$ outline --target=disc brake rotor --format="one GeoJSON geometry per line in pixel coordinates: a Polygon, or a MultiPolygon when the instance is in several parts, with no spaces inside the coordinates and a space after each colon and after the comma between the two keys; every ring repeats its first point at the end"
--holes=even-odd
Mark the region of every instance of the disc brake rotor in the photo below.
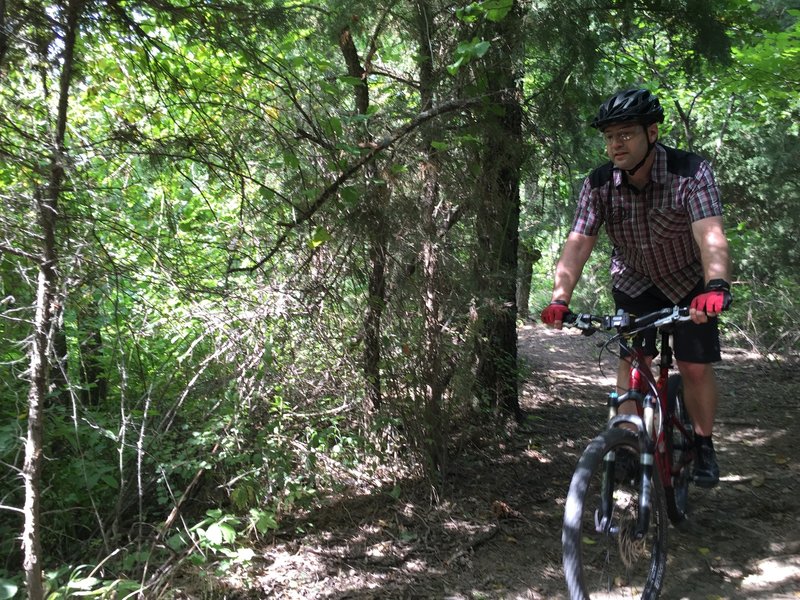
{"type": "Polygon", "coordinates": [[[619,555],[625,566],[629,569],[644,555],[646,541],[645,536],[637,540],[636,531],[636,522],[632,519],[627,517],[620,521],[620,528],[618,538],[619,555]]]}

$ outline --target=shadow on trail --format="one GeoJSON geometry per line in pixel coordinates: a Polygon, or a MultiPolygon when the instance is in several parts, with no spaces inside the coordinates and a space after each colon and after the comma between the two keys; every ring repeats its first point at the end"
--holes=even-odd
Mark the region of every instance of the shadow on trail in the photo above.
{"type": "MultiPolygon", "coordinates": [[[[343,498],[290,522],[283,522],[281,532],[263,546],[249,571],[215,582],[216,592],[204,598],[347,599],[533,599],[564,600],[565,594],[561,569],[560,532],[564,501],[572,471],[586,443],[600,431],[605,421],[604,399],[612,380],[599,375],[593,342],[528,326],[520,331],[520,355],[526,363],[526,380],[521,389],[521,403],[528,416],[525,424],[475,442],[453,456],[441,496],[437,498],[428,483],[422,480],[399,481],[395,487],[343,498]]],[[[800,463],[797,371],[784,365],[766,364],[758,357],[735,352],[720,367],[721,399],[716,436],[723,481],[713,490],[690,489],[692,515],[685,530],[670,529],[670,553],[664,600],[794,599],[800,586],[800,463]]]]}

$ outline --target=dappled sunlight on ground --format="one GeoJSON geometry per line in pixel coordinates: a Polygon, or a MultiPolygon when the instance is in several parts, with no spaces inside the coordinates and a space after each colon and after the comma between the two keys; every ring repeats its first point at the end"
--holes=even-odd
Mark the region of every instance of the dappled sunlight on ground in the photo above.
{"type": "Polygon", "coordinates": [[[800,556],[790,556],[783,559],[768,559],[757,562],[754,566],[755,573],[744,578],[742,582],[742,590],[747,592],[769,590],[773,589],[777,586],[782,587],[792,585],[800,592],[800,556]]]}
{"type": "MultiPolygon", "coordinates": [[[[437,492],[427,480],[405,477],[388,489],[330,499],[328,504],[281,523],[281,530],[264,541],[248,573],[238,571],[215,583],[220,592],[207,598],[334,600],[566,600],[561,563],[560,533],[566,492],[574,466],[587,442],[605,425],[605,396],[613,384],[615,358],[603,358],[604,376],[598,369],[596,339],[531,324],[519,330],[519,349],[526,377],[520,388],[520,401],[526,415],[524,422],[461,445],[451,454],[447,477],[437,492]]],[[[797,366],[765,361],[749,352],[727,350],[719,369],[721,400],[715,437],[722,473],[722,483],[712,490],[690,489],[690,520],[679,530],[670,527],[668,572],[661,600],[798,600],[800,589],[800,421],[796,393],[799,388],[797,366]]]]}

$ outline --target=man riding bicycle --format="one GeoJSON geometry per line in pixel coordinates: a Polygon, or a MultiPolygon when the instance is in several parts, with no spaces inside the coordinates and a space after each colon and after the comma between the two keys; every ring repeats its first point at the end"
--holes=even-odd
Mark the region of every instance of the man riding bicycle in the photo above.
{"type": "MultiPolygon", "coordinates": [[[[722,204],[710,164],[698,155],[658,144],[658,124],[664,121],[664,112],[657,98],[644,88],[618,92],[602,104],[591,125],[601,132],[611,161],[593,170],[583,183],[574,220],[556,268],[551,302],[541,313],[542,322],[560,329],[574,290],[603,225],[613,245],[611,257],[612,294],[617,308],[638,315],[674,305],[690,307],[691,321],[676,326],[674,333],[675,360],[683,379],[685,403],[694,424],[697,453],[693,474],[696,485],[712,488],[719,481],[719,471],[711,434],[719,399],[712,363],[721,360],[717,315],[730,306],[729,251],[722,220],[722,204]]],[[[620,394],[627,390],[631,357],[623,351],[616,383],[620,394]]],[[[646,355],[652,359],[656,353],[655,330],[645,339],[646,355]]]]}

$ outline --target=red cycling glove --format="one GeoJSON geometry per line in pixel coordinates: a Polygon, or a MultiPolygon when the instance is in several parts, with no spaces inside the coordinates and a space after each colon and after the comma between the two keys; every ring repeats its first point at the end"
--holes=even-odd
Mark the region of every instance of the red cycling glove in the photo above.
{"type": "Polygon", "coordinates": [[[550,325],[557,321],[563,322],[564,315],[570,312],[570,311],[566,302],[559,300],[557,300],[550,303],[541,313],[541,319],[543,323],[550,325]]]}
{"type": "Polygon", "coordinates": [[[732,302],[732,296],[730,292],[730,285],[722,279],[710,280],[706,287],[706,290],[692,299],[690,306],[698,311],[714,314],[720,313],[729,308],[732,302]]]}

